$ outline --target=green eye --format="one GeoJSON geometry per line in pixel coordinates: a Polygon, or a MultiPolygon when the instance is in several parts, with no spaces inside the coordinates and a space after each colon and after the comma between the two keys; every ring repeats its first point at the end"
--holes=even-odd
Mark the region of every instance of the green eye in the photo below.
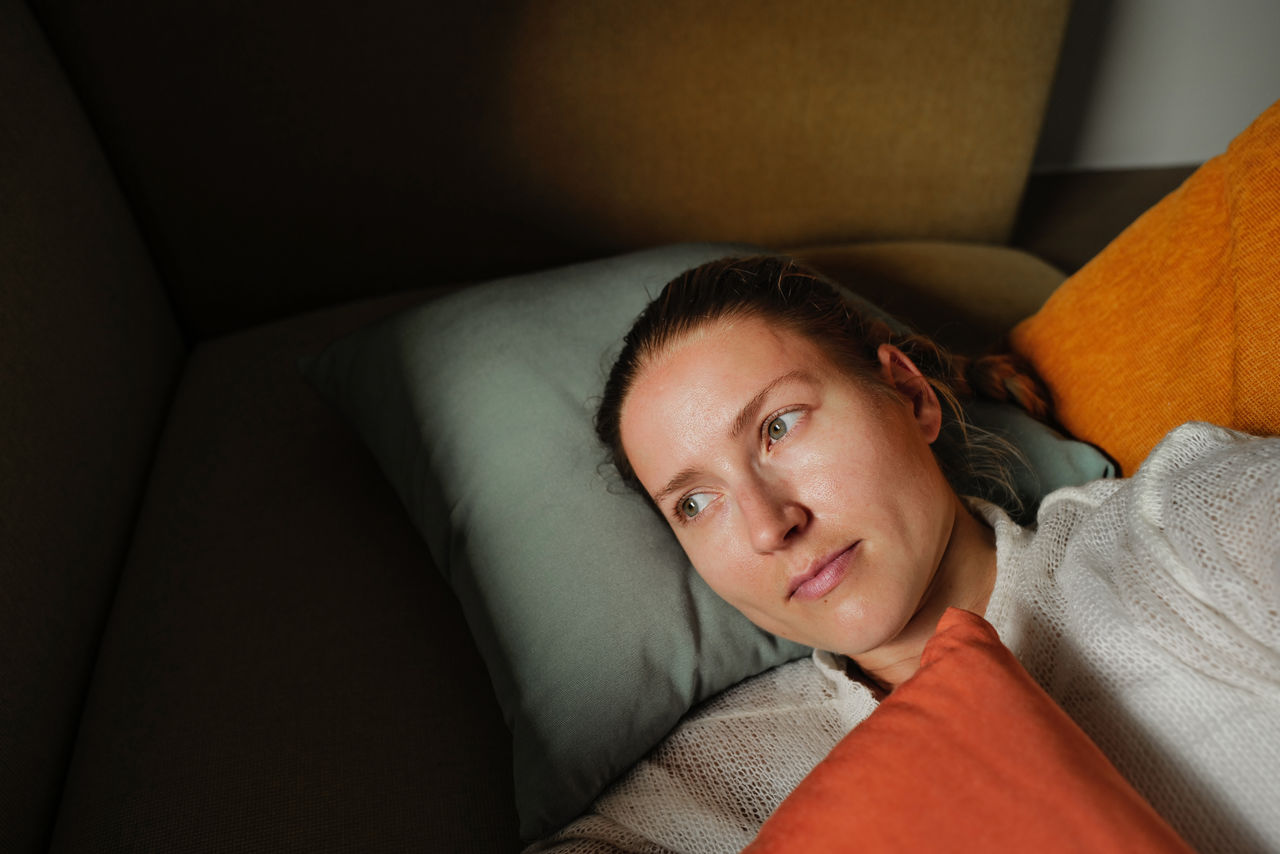
{"type": "Polygon", "coordinates": [[[698,515],[710,502],[710,495],[699,493],[690,495],[681,500],[679,507],[680,513],[687,518],[692,518],[698,515]]]}
{"type": "Polygon", "coordinates": [[[780,415],[772,419],[766,426],[766,433],[767,437],[771,442],[775,442],[784,437],[799,418],[800,411],[792,411],[780,415]]]}

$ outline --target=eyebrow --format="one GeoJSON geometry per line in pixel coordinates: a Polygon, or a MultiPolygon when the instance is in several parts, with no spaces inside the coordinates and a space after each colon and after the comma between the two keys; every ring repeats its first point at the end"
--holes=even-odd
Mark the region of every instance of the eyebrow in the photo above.
{"type": "MultiPolygon", "coordinates": [[[[780,376],[768,383],[745,404],[734,419],[730,432],[732,438],[738,438],[750,423],[754,421],[769,394],[779,386],[791,382],[799,381],[812,382],[811,377],[804,370],[796,369],[780,376]]],[[[701,471],[694,467],[687,467],[678,473],[660,490],[653,497],[655,504],[660,504],[671,494],[682,489],[701,476],[701,471]]]]}
{"type": "Polygon", "coordinates": [[[759,411],[769,394],[778,386],[789,382],[801,380],[809,380],[809,376],[803,370],[795,369],[773,380],[764,387],[746,403],[734,420],[730,435],[734,438],[738,438],[749,423],[755,422],[759,411]]]}

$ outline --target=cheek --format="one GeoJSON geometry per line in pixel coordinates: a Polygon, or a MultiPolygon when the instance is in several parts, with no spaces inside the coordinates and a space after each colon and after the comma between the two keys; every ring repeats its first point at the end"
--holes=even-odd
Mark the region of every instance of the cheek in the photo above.
{"type": "Polygon", "coordinates": [[[790,485],[792,494],[819,518],[830,515],[848,512],[851,507],[862,506],[870,497],[867,493],[875,479],[875,473],[868,470],[866,450],[852,444],[823,443],[793,456],[780,474],[790,485]]]}
{"type": "Polygon", "coordinates": [[[806,503],[817,513],[842,511],[863,503],[862,491],[866,488],[866,473],[846,464],[845,460],[839,460],[833,464],[816,461],[803,472],[800,482],[804,484],[806,503]]]}
{"type": "Polygon", "coordinates": [[[758,585],[751,582],[763,580],[764,573],[749,545],[725,530],[711,531],[702,530],[696,534],[676,535],[686,554],[701,578],[721,597],[754,619],[762,595],[758,585]]]}
{"type": "Polygon", "coordinates": [[[724,536],[708,536],[708,532],[700,531],[695,535],[688,534],[681,536],[678,532],[677,537],[694,568],[707,584],[723,596],[735,586],[745,575],[741,568],[741,559],[731,538],[724,536]]]}

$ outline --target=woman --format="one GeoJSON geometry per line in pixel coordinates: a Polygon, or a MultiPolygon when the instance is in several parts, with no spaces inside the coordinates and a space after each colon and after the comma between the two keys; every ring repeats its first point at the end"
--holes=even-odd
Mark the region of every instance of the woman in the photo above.
{"type": "MultiPolygon", "coordinates": [[[[920,655],[944,609],[954,605],[986,616],[1021,662],[1189,843],[1201,850],[1280,849],[1280,551],[1280,441],[1255,439],[1203,424],[1173,431],[1134,478],[1057,491],[1043,502],[1036,529],[1020,529],[995,503],[958,496],[954,484],[986,483],[986,498],[999,496],[1004,484],[990,447],[965,426],[956,398],[971,389],[948,356],[919,336],[895,337],[887,325],[857,313],[820,277],[785,258],[714,261],[675,279],[636,321],[606,387],[596,426],[621,475],[644,493],[668,521],[698,572],[715,591],[766,630],[841,656],[816,658],[833,684],[816,690],[852,724],[919,668],[920,655]]],[[[800,762],[783,749],[713,798],[718,804],[738,802],[739,818],[771,809],[769,797],[754,794],[781,764],[792,777],[822,757],[821,739],[800,762]]],[[[662,800],[662,787],[682,774],[707,775],[691,760],[674,773],[661,752],[620,788],[662,800]]],[[[600,815],[629,826],[630,846],[643,851],[644,822],[616,818],[637,809],[606,798],[600,815]]],[[[1037,405],[1033,381],[994,361],[1003,378],[993,386],[1037,405]]]]}

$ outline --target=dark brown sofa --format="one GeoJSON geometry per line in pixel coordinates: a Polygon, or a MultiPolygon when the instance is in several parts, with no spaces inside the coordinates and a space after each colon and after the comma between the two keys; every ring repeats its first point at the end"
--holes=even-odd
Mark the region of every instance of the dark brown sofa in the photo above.
{"type": "Polygon", "coordinates": [[[455,599],[355,433],[302,381],[296,361],[346,331],[458,283],[679,240],[731,240],[801,250],[836,273],[858,270],[881,285],[872,296],[967,345],[992,337],[1035,307],[1062,274],[1008,245],[1067,15],[1066,1],[610,3],[120,3],[0,2],[0,851],[516,851],[507,730],[455,599]]]}

